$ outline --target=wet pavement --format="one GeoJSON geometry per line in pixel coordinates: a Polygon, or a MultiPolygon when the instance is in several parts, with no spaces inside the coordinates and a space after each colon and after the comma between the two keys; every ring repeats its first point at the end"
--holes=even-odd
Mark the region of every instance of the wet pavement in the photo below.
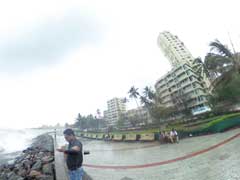
{"type": "Polygon", "coordinates": [[[146,180],[150,179],[155,180],[207,180],[240,180],[240,155],[239,151],[240,147],[240,129],[238,128],[227,132],[204,136],[194,137],[181,140],[179,144],[159,144],[159,142],[152,142],[148,143],[136,142],[129,143],[123,142],[107,142],[99,140],[90,140],[82,139],[84,150],[90,150],[90,155],[84,155],[84,170],[95,180],[146,180]]]}

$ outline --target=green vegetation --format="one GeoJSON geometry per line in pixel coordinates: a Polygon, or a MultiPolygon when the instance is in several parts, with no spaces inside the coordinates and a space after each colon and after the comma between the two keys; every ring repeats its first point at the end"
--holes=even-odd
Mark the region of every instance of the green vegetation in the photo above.
{"type": "Polygon", "coordinates": [[[80,129],[80,130],[87,129],[97,130],[102,127],[105,126],[105,121],[102,119],[100,119],[95,116],[95,117],[91,114],[86,116],[82,116],[79,112],[78,115],[74,124],[73,123],[73,127],[80,129]]]}
{"type": "Polygon", "coordinates": [[[212,105],[213,110],[217,112],[218,111],[222,111],[227,109],[240,101],[239,95],[240,91],[240,54],[233,49],[233,53],[228,49],[226,45],[223,45],[220,41],[216,40],[210,43],[211,51],[206,55],[205,60],[205,64],[210,73],[211,77],[213,80],[213,91],[209,98],[212,105]]]}
{"type": "MultiPolygon", "coordinates": [[[[205,122],[198,125],[190,127],[184,127],[188,124],[186,123],[176,123],[173,125],[168,126],[163,130],[169,132],[173,128],[174,128],[178,131],[180,135],[185,136],[186,136],[191,133],[193,135],[197,135],[211,133],[221,132],[228,129],[236,126],[240,126],[240,113],[234,113],[232,114],[225,115],[221,116],[218,116],[207,119],[206,118],[203,122],[205,122]]],[[[117,131],[109,133],[110,135],[119,134],[125,135],[128,134],[139,134],[156,133],[154,134],[159,133],[159,128],[152,128],[150,129],[130,131],[117,131]]],[[[96,135],[102,135],[105,133],[87,133],[95,136],[96,135]]]]}

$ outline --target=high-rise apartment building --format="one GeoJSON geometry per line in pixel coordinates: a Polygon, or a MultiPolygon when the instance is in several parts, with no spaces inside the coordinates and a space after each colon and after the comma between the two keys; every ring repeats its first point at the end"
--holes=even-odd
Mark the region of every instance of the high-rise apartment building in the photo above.
{"type": "Polygon", "coordinates": [[[190,52],[188,51],[183,42],[180,41],[178,37],[173,35],[169,32],[165,31],[160,34],[158,38],[158,44],[161,49],[165,55],[168,59],[172,66],[172,70],[158,80],[155,85],[155,88],[162,101],[163,105],[168,106],[173,106],[176,99],[180,97],[181,101],[187,102],[187,106],[191,111],[193,115],[202,113],[211,110],[208,105],[207,96],[207,92],[209,84],[206,83],[206,79],[194,69],[196,66],[194,63],[194,59],[190,52]]]}
{"type": "Polygon", "coordinates": [[[158,44],[160,48],[161,48],[165,55],[168,59],[172,66],[173,67],[177,66],[180,64],[185,63],[189,63],[193,62],[194,58],[193,57],[189,51],[185,46],[183,42],[181,42],[177,36],[173,35],[169,32],[167,31],[163,31],[165,32],[160,33],[158,39],[158,44]]]}
{"type": "Polygon", "coordinates": [[[118,121],[119,121],[121,117],[122,119],[126,111],[126,105],[124,101],[124,98],[114,98],[108,101],[107,102],[107,106],[109,108],[105,111],[104,112],[104,118],[105,118],[107,122],[107,126],[116,126],[118,121]]]}

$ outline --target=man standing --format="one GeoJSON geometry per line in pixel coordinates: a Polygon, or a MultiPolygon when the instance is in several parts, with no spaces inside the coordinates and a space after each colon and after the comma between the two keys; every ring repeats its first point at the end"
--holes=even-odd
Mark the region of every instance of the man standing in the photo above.
{"type": "Polygon", "coordinates": [[[62,152],[67,156],[66,159],[67,166],[69,171],[68,170],[69,178],[71,180],[82,180],[83,173],[82,164],[83,160],[82,149],[82,143],[76,138],[73,130],[71,129],[66,129],[63,133],[66,140],[69,143],[68,148],[66,151],[64,148],[58,149],[56,149],[60,152],[62,152]]]}

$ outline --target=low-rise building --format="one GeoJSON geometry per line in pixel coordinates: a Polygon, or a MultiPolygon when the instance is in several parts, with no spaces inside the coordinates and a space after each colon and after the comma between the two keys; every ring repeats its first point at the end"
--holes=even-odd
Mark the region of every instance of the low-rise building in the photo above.
{"type": "Polygon", "coordinates": [[[147,109],[143,107],[139,107],[139,108],[128,110],[125,114],[125,118],[129,125],[130,124],[131,126],[142,125],[143,125],[147,123],[152,123],[152,119],[147,109]]]}

